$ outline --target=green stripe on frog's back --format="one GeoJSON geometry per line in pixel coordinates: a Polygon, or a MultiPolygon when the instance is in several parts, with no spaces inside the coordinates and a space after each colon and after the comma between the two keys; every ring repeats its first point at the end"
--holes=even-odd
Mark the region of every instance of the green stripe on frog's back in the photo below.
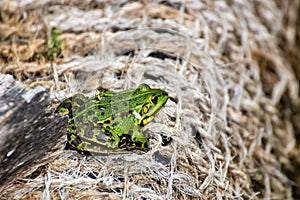
{"type": "Polygon", "coordinates": [[[79,111],[74,109],[76,113],[73,119],[75,119],[81,115],[87,114],[90,116],[96,116],[99,122],[105,121],[110,117],[116,118],[115,114],[123,112],[120,116],[126,115],[131,112],[131,113],[135,110],[140,114],[141,108],[147,104],[147,103],[151,102],[151,97],[156,94],[160,94],[167,95],[167,93],[161,90],[157,89],[152,89],[148,86],[143,85],[135,89],[131,89],[116,93],[112,93],[111,91],[102,91],[94,97],[88,100],[84,105],[84,109],[81,107],[79,111]]]}

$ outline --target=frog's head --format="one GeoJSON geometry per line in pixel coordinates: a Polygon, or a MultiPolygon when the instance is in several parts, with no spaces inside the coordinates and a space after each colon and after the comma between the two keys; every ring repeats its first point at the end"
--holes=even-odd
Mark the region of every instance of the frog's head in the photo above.
{"type": "Polygon", "coordinates": [[[139,91],[137,92],[142,95],[143,99],[143,103],[140,104],[133,113],[137,119],[137,123],[140,125],[145,125],[151,121],[154,117],[155,114],[164,106],[168,99],[168,94],[166,91],[158,89],[151,89],[148,85],[144,84],[142,84],[137,88],[135,92],[139,91]]]}

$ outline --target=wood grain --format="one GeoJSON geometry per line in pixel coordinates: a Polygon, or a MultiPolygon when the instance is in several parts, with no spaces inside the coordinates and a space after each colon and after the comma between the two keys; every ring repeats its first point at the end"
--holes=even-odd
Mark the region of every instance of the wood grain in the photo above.
{"type": "Polygon", "coordinates": [[[14,80],[12,76],[0,74],[0,191],[8,184],[33,172],[40,166],[44,165],[52,160],[55,156],[59,154],[63,148],[66,140],[65,136],[65,132],[67,124],[67,118],[59,115],[54,115],[50,105],[48,92],[44,88],[39,86],[33,89],[25,89],[20,82],[14,80]]]}

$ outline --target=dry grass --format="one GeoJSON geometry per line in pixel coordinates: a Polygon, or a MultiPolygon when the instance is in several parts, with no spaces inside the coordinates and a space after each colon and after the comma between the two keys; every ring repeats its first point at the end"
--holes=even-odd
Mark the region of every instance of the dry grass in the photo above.
{"type": "MultiPolygon", "coordinates": [[[[80,1],[44,1],[40,3],[25,0],[19,1],[3,0],[0,4],[1,11],[0,38],[0,73],[10,73],[28,87],[42,85],[50,91],[55,106],[57,102],[79,91],[91,96],[97,87],[102,87],[117,91],[135,87],[141,83],[146,83],[154,87],[166,90],[171,97],[162,111],[145,129],[156,139],[151,139],[151,150],[145,154],[113,155],[102,157],[84,157],[73,151],[66,151],[53,162],[46,165],[34,176],[23,178],[6,188],[1,195],[7,198],[20,199],[213,199],[222,198],[227,199],[292,199],[293,184],[285,172],[293,172],[299,164],[299,145],[296,140],[297,130],[293,123],[292,108],[299,109],[299,86],[290,61],[280,46],[279,35],[284,39],[291,52],[295,50],[293,45],[300,31],[296,29],[295,13],[299,12],[298,0],[290,1],[294,6],[283,3],[277,5],[275,1],[187,1],[183,4],[179,1],[155,1],[146,3],[126,1],[80,1]],[[63,46],[51,54],[47,41],[54,42],[62,41],[63,46]],[[161,146],[160,141],[160,133],[173,138],[169,146],[161,146]],[[54,28],[61,31],[56,40],[51,32],[54,28]],[[284,12],[290,14],[288,23],[283,23],[284,12]],[[289,102],[290,107],[283,102],[289,102]]],[[[294,189],[294,197],[300,194],[294,189]]]]}

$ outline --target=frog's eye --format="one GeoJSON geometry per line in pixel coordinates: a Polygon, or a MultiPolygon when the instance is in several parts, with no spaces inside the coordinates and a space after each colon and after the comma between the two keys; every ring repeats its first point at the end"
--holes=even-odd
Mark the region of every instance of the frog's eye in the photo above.
{"type": "Polygon", "coordinates": [[[144,92],[149,90],[151,88],[146,84],[143,84],[139,85],[137,89],[140,91],[144,92]]]}
{"type": "Polygon", "coordinates": [[[151,98],[151,102],[154,104],[157,104],[159,96],[152,96],[151,98]]]}

